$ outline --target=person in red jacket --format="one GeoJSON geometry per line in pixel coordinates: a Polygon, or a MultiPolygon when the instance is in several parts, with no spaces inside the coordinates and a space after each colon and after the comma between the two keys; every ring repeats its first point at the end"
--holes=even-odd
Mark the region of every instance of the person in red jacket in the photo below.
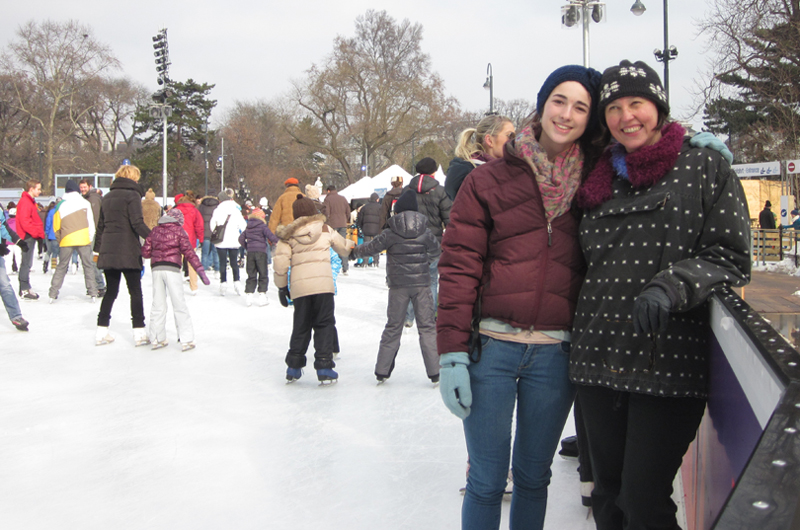
{"type": "Polygon", "coordinates": [[[26,184],[27,191],[23,192],[17,205],[16,230],[21,240],[25,242],[27,248],[19,247],[23,250],[19,273],[19,294],[22,299],[29,300],[38,300],[39,295],[33,291],[29,280],[36,240],[45,239],[44,225],[39,215],[35,200],[41,193],[41,182],[37,180],[29,180],[26,184]]]}
{"type": "MultiPolygon", "coordinates": [[[[185,194],[179,194],[175,196],[176,208],[182,212],[183,216],[183,228],[188,235],[191,246],[195,248],[203,243],[204,239],[204,223],[202,215],[196,206],[195,194],[191,190],[187,190],[185,194]]],[[[195,295],[198,289],[198,276],[195,268],[191,263],[187,263],[189,274],[190,291],[192,295],[195,295]]]]}

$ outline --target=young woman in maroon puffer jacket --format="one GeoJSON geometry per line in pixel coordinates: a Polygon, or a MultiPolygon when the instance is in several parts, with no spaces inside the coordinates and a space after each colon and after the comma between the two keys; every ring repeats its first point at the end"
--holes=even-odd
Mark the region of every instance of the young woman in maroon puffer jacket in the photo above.
{"type": "Polygon", "coordinates": [[[580,183],[595,159],[589,142],[593,133],[599,72],[579,66],[565,66],[550,74],[538,95],[537,114],[504,149],[503,157],[478,166],[468,175],[458,193],[442,243],[437,338],[440,361],[440,389],[446,406],[463,421],[470,466],[462,513],[462,529],[499,529],[502,501],[509,469],[512,423],[515,407],[517,412],[512,468],[514,482],[510,528],[543,528],[551,463],[575,393],[568,376],[570,330],[585,265],[577,242],[578,218],[572,213],[572,200],[580,183]]]}

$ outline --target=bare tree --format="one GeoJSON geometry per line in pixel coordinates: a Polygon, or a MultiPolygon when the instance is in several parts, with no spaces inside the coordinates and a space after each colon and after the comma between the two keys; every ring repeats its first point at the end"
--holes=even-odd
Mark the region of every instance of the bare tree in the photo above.
{"type": "Polygon", "coordinates": [[[14,97],[11,104],[14,108],[26,114],[36,123],[43,137],[43,153],[46,178],[43,186],[49,188],[54,170],[57,154],[64,145],[68,143],[89,119],[89,114],[96,104],[93,98],[82,97],[89,84],[94,83],[119,64],[109,47],[93,39],[89,28],[74,21],[60,23],[49,21],[38,24],[32,21],[19,28],[16,39],[10,43],[7,50],[0,58],[0,67],[5,74],[9,75],[14,88],[14,97]]]}
{"type": "Polygon", "coordinates": [[[800,18],[800,0],[713,0],[711,10],[700,23],[700,30],[711,37],[713,58],[709,64],[708,85],[703,91],[703,102],[706,106],[706,126],[715,132],[730,134],[735,142],[747,146],[747,150],[738,150],[737,161],[755,161],[787,157],[797,158],[800,138],[800,86],[796,83],[800,75],[800,34],[797,29],[800,18]]]}
{"type": "Polygon", "coordinates": [[[293,83],[292,99],[299,109],[297,118],[288,128],[291,135],[299,142],[338,161],[348,183],[353,181],[357,171],[353,168],[360,163],[372,166],[373,171],[388,164],[416,138],[435,128],[438,114],[452,102],[445,96],[442,81],[431,69],[430,57],[421,50],[422,26],[405,20],[399,23],[384,11],[369,11],[356,19],[355,37],[337,37],[334,42],[334,50],[322,65],[314,65],[308,70],[306,79],[293,83]],[[317,134],[304,136],[299,126],[304,118],[310,118],[317,134]]]}

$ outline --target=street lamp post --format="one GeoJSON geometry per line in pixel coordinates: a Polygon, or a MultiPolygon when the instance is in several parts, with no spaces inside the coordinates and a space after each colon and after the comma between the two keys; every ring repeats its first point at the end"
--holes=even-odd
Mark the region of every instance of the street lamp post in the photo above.
{"type": "Polygon", "coordinates": [[[204,148],[204,162],[205,168],[204,172],[205,180],[205,192],[204,196],[208,196],[208,122],[207,119],[203,125],[203,130],[205,135],[204,148]]]}
{"type": "Polygon", "coordinates": [[[590,66],[589,30],[590,20],[598,23],[605,20],[605,3],[594,0],[569,0],[569,3],[561,6],[562,22],[562,27],[567,28],[571,28],[575,26],[580,22],[583,30],[583,66],[587,68],[590,66]]]}
{"type": "Polygon", "coordinates": [[[489,114],[494,114],[493,99],[493,82],[492,67],[491,63],[488,63],[487,70],[487,77],[485,82],[483,86],[485,89],[489,90],[490,98],[490,105],[489,114]]]}
{"type": "MultiPolygon", "coordinates": [[[[654,55],[657,61],[664,63],[664,87],[668,102],[669,100],[670,91],[669,88],[669,62],[676,59],[678,55],[678,51],[675,46],[669,46],[668,10],[668,0],[663,0],[663,23],[664,49],[654,49],[654,55]]],[[[630,10],[636,17],[641,15],[647,10],[641,0],[636,0],[630,10]]]]}

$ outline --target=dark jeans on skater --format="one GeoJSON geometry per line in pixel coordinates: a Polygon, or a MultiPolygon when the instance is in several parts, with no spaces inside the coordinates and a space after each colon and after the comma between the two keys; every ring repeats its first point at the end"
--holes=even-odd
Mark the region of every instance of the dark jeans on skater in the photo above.
{"type": "Polygon", "coordinates": [[[268,273],[267,256],[266,252],[252,251],[248,251],[246,259],[246,271],[248,276],[245,285],[245,293],[254,293],[256,290],[260,293],[266,293],[269,285],[268,273]]]}
{"type": "Polygon", "coordinates": [[[24,240],[27,244],[28,249],[22,252],[18,271],[19,293],[21,295],[22,291],[26,291],[31,289],[29,278],[35,251],[35,247],[36,241],[27,233],[24,240]]]}
{"type": "Polygon", "coordinates": [[[323,293],[293,299],[294,310],[292,331],[289,348],[286,358],[286,365],[291,368],[302,368],[306,366],[306,352],[311,340],[311,334],[313,329],[315,354],[314,369],[317,370],[335,367],[332,355],[335,337],[334,297],[333,293],[323,293]]]}
{"type": "Polygon", "coordinates": [[[605,387],[577,385],[590,452],[595,486],[592,495],[592,507],[597,530],[640,530],[656,528],[677,530],[676,506],[671,498],[673,481],[690,443],[694,439],[705,409],[705,400],[696,398],[675,398],[616,391],[605,387]]]}
{"type": "Polygon", "coordinates": [[[238,250],[238,248],[234,248],[230,249],[226,248],[217,248],[220,265],[220,279],[221,283],[225,283],[227,280],[227,269],[228,261],[230,261],[232,272],[234,282],[239,281],[238,250]]]}
{"type": "Polygon", "coordinates": [[[119,291],[121,276],[124,276],[130,298],[130,305],[132,325],[133,328],[145,328],[145,321],[141,283],[141,269],[126,269],[122,270],[110,269],[105,269],[104,272],[107,289],[101,303],[100,310],[98,315],[97,326],[108,327],[110,322],[112,308],[119,291]]]}

